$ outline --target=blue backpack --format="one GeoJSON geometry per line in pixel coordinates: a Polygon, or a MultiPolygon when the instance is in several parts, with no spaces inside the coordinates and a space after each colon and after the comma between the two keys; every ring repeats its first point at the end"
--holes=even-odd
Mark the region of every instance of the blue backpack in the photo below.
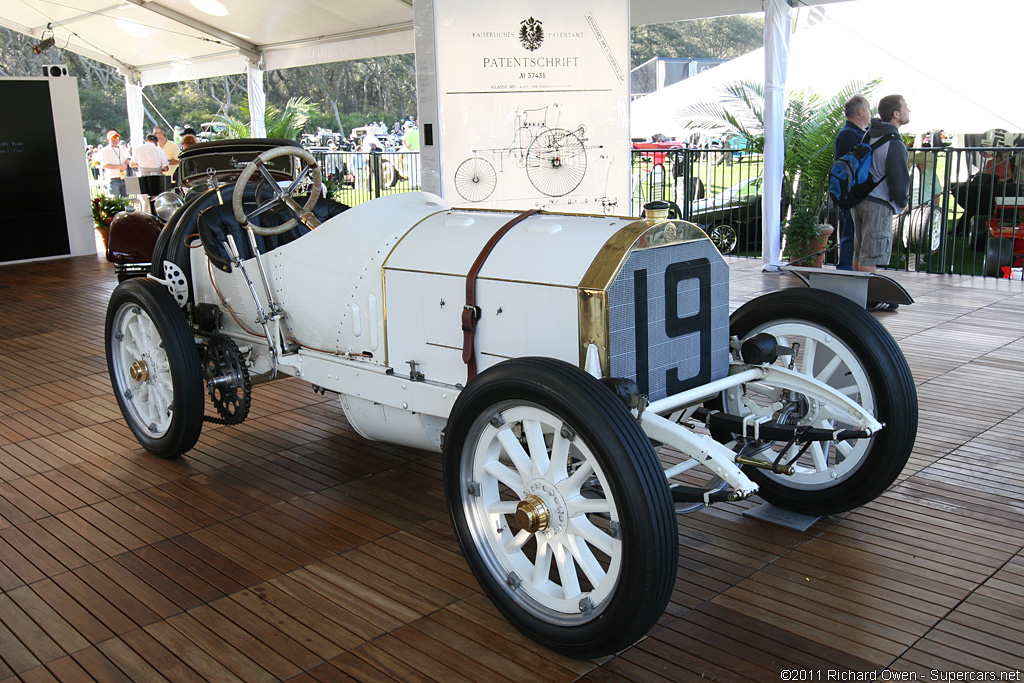
{"type": "Polygon", "coordinates": [[[887,142],[899,139],[898,135],[894,133],[885,134],[873,143],[868,144],[869,134],[866,132],[864,139],[844,155],[835,161],[830,170],[829,193],[836,205],[843,209],[849,209],[861,202],[886,176],[873,181],[870,173],[874,151],[887,142]]]}

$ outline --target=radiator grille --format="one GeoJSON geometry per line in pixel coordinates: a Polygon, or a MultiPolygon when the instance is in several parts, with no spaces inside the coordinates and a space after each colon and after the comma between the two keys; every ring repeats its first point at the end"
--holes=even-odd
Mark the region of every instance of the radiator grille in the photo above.
{"type": "Polygon", "coordinates": [[[652,401],[722,378],[728,373],[729,311],[728,268],[721,256],[709,240],[705,239],[633,251],[608,290],[610,366],[611,376],[633,378],[652,401]]]}

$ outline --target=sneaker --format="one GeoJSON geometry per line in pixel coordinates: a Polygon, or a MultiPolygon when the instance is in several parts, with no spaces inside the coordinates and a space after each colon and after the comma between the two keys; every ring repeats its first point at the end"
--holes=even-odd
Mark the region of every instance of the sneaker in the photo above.
{"type": "Polygon", "coordinates": [[[885,312],[894,311],[899,308],[899,304],[881,301],[867,302],[867,311],[874,311],[885,312]]]}

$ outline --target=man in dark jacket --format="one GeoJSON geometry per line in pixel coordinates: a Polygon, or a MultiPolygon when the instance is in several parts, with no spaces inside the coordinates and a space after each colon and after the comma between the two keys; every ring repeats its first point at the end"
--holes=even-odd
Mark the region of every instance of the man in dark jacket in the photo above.
{"type": "MultiPolygon", "coordinates": [[[[863,96],[858,94],[850,98],[845,104],[844,111],[847,121],[836,137],[834,158],[838,159],[845,155],[857,144],[862,141],[865,132],[871,122],[871,107],[867,99],[863,96]]],[[[855,229],[850,209],[843,209],[841,213],[839,248],[839,260],[836,269],[843,270],[853,270],[854,240],[855,229]]]]}
{"type": "MultiPolygon", "coordinates": [[[[868,131],[868,142],[873,143],[884,135],[895,134],[896,138],[879,146],[872,155],[871,178],[882,180],[863,201],[853,207],[852,212],[855,228],[855,238],[853,268],[860,271],[874,272],[878,265],[887,265],[890,259],[892,244],[892,217],[905,210],[909,199],[910,179],[907,148],[898,135],[898,127],[910,122],[910,110],[904,98],[899,95],[889,95],[881,99],[878,106],[879,118],[872,121],[868,131]]],[[[896,305],[883,303],[875,305],[874,310],[888,310],[896,305]]]]}

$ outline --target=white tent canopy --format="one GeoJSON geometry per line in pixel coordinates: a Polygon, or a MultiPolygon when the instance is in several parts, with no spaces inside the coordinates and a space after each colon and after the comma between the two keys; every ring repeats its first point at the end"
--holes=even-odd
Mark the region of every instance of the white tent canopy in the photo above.
{"type": "MultiPolygon", "coordinates": [[[[413,52],[413,0],[169,0],[122,0],[74,0],[58,3],[48,0],[19,0],[5,3],[0,12],[0,25],[40,39],[50,26],[58,46],[121,68],[127,77],[146,85],[245,72],[247,60],[255,62],[264,70],[413,52]]],[[[635,25],[762,11],[762,0],[689,0],[685,2],[664,2],[660,0],[630,0],[631,22],[635,25]]]]}
{"type": "MultiPolygon", "coordinates": [[[[1024,132],[1024,90],[1013,81],[1014,66],[1019,60],[1019,29],[1012,18],[1020,14],[1018,0],[991,0],[971,6],[909,0],[901,3],[863,0],[814,9],[818,25],[801,25],[792,37],[787,91],[809,88],[828,97],[851,81],[883,80],[872,96],[874,105],[880,96],[891,93],[904,94],[911,111],[911,123],[900,131],[909,133],[940,129],[953,133],[980,133],[995,128],[1024,132]]],[[[740,80],[762,81],[765,59],[763,50],[756,51],[635,101],[631,109],[631,136],[645,138],[657,132],[681,138],[688,132],[677,113],[689,104],[721,100],[724,84],[740,80]]]]}

